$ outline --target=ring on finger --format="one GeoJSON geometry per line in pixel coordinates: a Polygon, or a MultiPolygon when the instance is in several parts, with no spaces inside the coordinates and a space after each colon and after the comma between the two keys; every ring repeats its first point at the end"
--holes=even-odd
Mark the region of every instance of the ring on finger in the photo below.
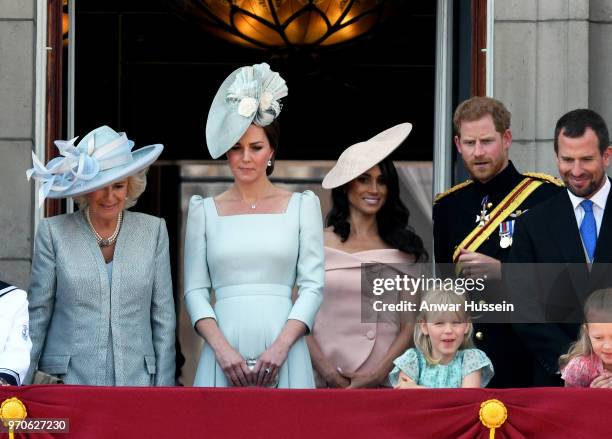
{"type": "Polygon", "coordinates": [[[269,368],[265,368],[264,371],[267,375],[268,374],[271,372],[271,369],[269,368]]]}

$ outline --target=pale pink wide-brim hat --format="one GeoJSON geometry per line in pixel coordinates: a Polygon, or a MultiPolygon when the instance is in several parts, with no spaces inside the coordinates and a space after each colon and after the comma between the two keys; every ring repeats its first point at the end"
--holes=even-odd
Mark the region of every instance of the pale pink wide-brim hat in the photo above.
{"type": "Polygon", "coordinates": [[[411,132],[412,128],[412,124],[406,122],[395,126],[380,133],[366,141],[357,143],[349,147],[342,153],[334,166],[324,178],[322,184],[323,188],[328,189],[332,189],[343,185],[351,181],[379,163],[392,153],[397,147],[401,145],[411,132]]]}

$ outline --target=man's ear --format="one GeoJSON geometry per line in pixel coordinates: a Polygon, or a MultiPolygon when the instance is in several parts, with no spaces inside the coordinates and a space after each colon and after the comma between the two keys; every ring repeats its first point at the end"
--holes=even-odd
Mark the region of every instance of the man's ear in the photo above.
{"type": "Polygon", "coordinates": [[[505,130],[502,136],[502,139],[503,145],[505,149],[509,149],[511,145],[512,141],[512,133],[510,129],[506,129],[508,130],[505,130]]]}
{"type": "Polygon", "coordinates": [[[462,153],[461,142],[460,144],[460,139],[459,135],[455,135],[454,138],[454,142],[458,152],[460,154],[462,153]]]}
{"type": "Polygon", "coordinates": [[[612,156],[612,146],[608,146],[604,152],[603,155],[603,161],[604,167],[608,167],[612,156]]]}

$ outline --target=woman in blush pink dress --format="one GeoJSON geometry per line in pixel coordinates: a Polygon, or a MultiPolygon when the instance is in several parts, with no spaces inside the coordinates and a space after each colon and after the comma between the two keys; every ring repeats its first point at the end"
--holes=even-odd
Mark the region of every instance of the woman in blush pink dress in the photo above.
{"type": "Polygon", "coordinates": [[[326,220],[325,241],[325,269],[326,273],[324,299],[317,315],[312,333],[307,339],[315,372],[317,387],[359,388],[388,386],[387,377],[393,366],[393,360],[407,349],[412,339],[413,324],[391,321],[379,321],[375,323],[362,323],[361,263],[401,264],[425,261],[427,257],[421,238],[407,228],[409,213],[399,197],[398,173],[388,155],[404,141],[410,132],[411,124],[405,123],[391,128],[366,141],[353,145],[343,152],[336,164],[323,181],[323,188],[332,189],[332,208],[326,220]]]}

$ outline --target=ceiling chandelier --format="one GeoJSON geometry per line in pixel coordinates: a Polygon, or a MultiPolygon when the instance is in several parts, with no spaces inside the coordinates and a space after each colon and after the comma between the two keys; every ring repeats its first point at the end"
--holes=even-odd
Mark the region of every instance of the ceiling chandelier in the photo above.
{"type": "Polygon", "coordinates": [[[380,0],[172,0],[184,15],[196,19],[208,30],[214,34],[234,43],[248,47],[272,50],[283,50],[304,47],[329,46],[348,41],[371,32],[388,13],[390,1],[380,0]]]}

